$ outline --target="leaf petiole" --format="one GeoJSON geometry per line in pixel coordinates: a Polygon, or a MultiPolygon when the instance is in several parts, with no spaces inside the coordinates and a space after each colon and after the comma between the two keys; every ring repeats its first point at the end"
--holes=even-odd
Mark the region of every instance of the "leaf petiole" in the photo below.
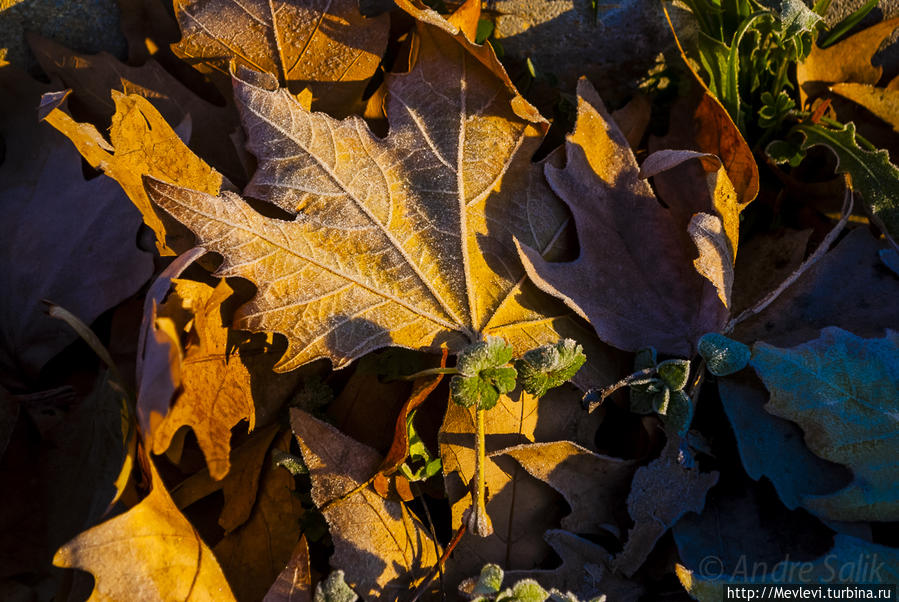
{"type": "Polygon", "coordinates": [[[481,537],[487,537],[493,533],[493,526],[486,509],[486,478],[484,468],[486,464],[485,433],[485,410],[479,408],[476,412],[476,472],[474,476],[475,485],[472,492],[473,498],[471,507],[467,510],[463,520],[470,532],[481,537]]]}
{"type": "Polygon", "coordinates": [[[399,377],[400,380],[412,381],[423,377],[435,375],[455,375],[460,373],[456,367],[437,367],[435,368],[426,369],[412,374],[399,377]]]}

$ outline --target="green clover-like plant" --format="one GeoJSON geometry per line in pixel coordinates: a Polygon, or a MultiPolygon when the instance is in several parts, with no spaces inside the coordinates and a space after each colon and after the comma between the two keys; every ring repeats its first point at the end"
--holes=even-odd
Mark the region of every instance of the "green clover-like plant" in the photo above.
{"type": "Polygon", "coordinates": [[[518,372],[510,364],[513,354],[512,347],[501,338],[488,335],[484,340],[475,343],[462,351],[458,357],[456,368],[457,374],[449,381],[453,401],[464,408],[474,406],[479,410],[487,410],[495,407],[500,395],[512,391],[515,387],[518,372]]]}
{"type": "Polygon", "coordinates": [[[546,394],[548,390],[557,387],[570,380],[587,360],[581,346],[571,339],[566,339],[553,345],[548,345],[529,351],[520,359],[516,360],[515,364],[522,387],[528,393],[537,397],[541,397],[546,394]]]}

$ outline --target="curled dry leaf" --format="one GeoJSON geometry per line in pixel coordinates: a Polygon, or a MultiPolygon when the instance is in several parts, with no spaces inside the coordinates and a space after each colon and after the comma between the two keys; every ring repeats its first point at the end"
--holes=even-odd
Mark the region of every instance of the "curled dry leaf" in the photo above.
{"type": "Polygon", "coordinates": [[[0,169],[0,206],[4,215],[0,229],[4,249],[0,259],[0,289],[7,292],[0,301],[0,381],[19,387],[35,376],[44,364],[78,337],[66,324],[45,315],[41,300],[46,299],[63,306],[87,323],[135,293],[152,274],[152,256],[139,250],[135,243],[141,218],[113,183],[103,179],[85,179],[79,157],[60,135],[38,122],[36,111],[44,87],[11,67],[0,70],[0,122],[6,150],[0,169]]]}
{"type": "Polygon", "coordinates": [[[517,259],[512,237],[549,252],[566,227],[565,213],[545,203],[532,203],[524,193],[532,154],[539,144],[546,122],[472,53],[483,51],[442,19],[437,25],[417,23],[418,56],[410,73],[388,76],[386,109],[391,130],[385,139],[374,136],[359,117],[337,121],[322,113],[309,113],[270,77],[240,69],[234,89],[249,139],[249,148],[260,163],[245,194],[272,202],[297,217],[291,222],[263,217],[233,193],[218,197],[148,179],[145,186],[155,202],[225,257],[219,274],[246,277],[258,285],[258,294],[237,313],[238,328],[281,332],[288,337],[288,350],[275,369],[284,372],[320,357],[329,357],[337,368],[378,347],[393,345],[436,350],[445,341],[453,352],[485,333],[503,337],[520,351],[564,338],[589,339],[588,331],[571,312],[530,285],[517,259]]]}
{"type": "Polygon", "coordinates": [[[273,74],[295,93],[307,87],[311,88],[316,98],[324,100],[316,106],[321,110],[343,110],[360,97],[366,80],[374,74],[386,47],[389,27],[389,15],[367,18],[360,14],[357,0],[337,0],[325,2],[242,0],[177,0],[173,3],[183,38],[172,47],[176,54],[203,72],[218,71],[227,75],[230,61],[273,74]]]}
{"type": "Polygon", "coordinates": [[[802,105],[805,105],[808,98],[813,98],[825,90],[828,83],[849,82],[874,85],[880,80],[883,72],[883,66],[872,64],[872,60],[881,46],[899,25],[899,17],[880,22],[849,37],[825,49],[813,45],[811,51],[804,61],[798,64],[796,73],[802,105]]]}
{"type": "Polygon", "coordinates": [[[151,460],[148,461],[152,491],[143,501],[123,514],[84,532],[60,548],[53,560],[54,565],[64,568],[77,568],[93,573],[95,581],[91,600],[114,600],[137,599],[150,601],[176,599],[188,601],[223,601],[235,599],[215,557],[194,528],[178,510],[167,491],[151,460]]]}
{"type": "Polygon", "coordinates": [[[623,549],[614,558],[612,567],[627,576],[632,576],[642,565],[660,537],[682,516],[688,512],[700,512],[705,504],[706,492],[718,482],[719,472],[701,473],[696,467],[688,468],[679,461],[678,439],[671,438],[659,457],[648,465],[639,469],[635,474],[627,501],[628,511],[635,524],[630,530],[623,549]]]}
{"type": "Polygon", "coordinates": [[[366,599],[382,598],[391,599],[424,576],[436,562],[440,553],[424,526],[402,503],[385,500],[367,485],[359,490],[359,485],[368,481],[377,471],[381,458],[374,450],[347,437],[331,426],[298,409],[291,409],[291,423],[312,481],[312,497],[328,521],[335,550],[330,560],[331,568],[343,570],[349,585],[366,599]]]}
{"type": "Polygon", "coordinates": [[[528,473],[546,483],[563,495],[572,511],[561,520],[561,528],[577,533],[594,534],[610,531],[617,536],[619,524],[614,511],[626,497],[634,473],[637,468],[636,461],[600,455],[569,441],[525,444],[497,451],[492,456],[507,455],[515,459],[528,473]]]}
{"type": "Polygon", "coordinates": [[[87,161],[117,181],[140,212],[144,221],[156,234],[158,249],[163,256],[185,251],[190,246],[181,239],[167,240],[167,228],[156,214],[141,183],[141,174],[148,174],[154,177],[214,194],[218,193],[223,183],[222,176],[190,151],[155,108],[145,98],[135,95],[125,95],[112,91],[112,99],[116,106],[110,131],[111,146],[91,124],[76,122],[55,103],[45,103],[45,120],[68,137],[87,161]]]}
{"type": "MultiPolygon", "coordinates": [[[[520,255],[528,274],[541,289],[565,301],[568,306],[590,321],[601,340],[631,352],[650,345],[662,352],[689,357],[700,335],[720,329],[727,317],[727,308],[720,300],[714,286],[692,268],[696,249],[686,229],[693,209],[671,205],[670,211],[659,204],[646,181],[640,178],[634,155],[616,125],[611,121],[600,98],[585,79],[580,81],[578,91],[578,120],[574,132],[566,140],[567,165],[562,170],[547,164],[545,170],[550,186],[572,209],[582,254],[573,262],[548,262],[524,241],[519,241],[520,255]]],[[[713,200],[709,200],[708,211],[714,211],[713,200]]]]}

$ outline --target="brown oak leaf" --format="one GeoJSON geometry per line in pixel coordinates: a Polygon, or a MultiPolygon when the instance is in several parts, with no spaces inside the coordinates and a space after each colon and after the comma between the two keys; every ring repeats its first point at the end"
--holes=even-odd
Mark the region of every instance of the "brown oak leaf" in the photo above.
{"type": "MultiPolygon", "coordinates": [[[[549,262],[527,243],[519,242],[521,256],[529,276],[541,289],[565,301],[568,306],[590,321],[601,340],[630,352],[649,345],[664,353],[690,357],[701,334],[721,329],[728,315],[725,294],[693,268],[697,242],[688,230],[695,214],[695,199],[686,207],[673,204],[686,198],[665,199],[670,207],[661,206],[641,172],[622,133],[610,118],[600,98],[586,80],[581,80],[578,90],[578,118],[574,133],[568,136],[566,146],[567,164],[563,170],[548,164],[544,170],[550,186],[566,202],[573,213],[582,253],[574,262],[549,262]]],[[[705,193],[705,215],[719,222],[717,250],[722,248],[721,237],[729,223],[735,223],[736,198],[723,189],[727,210],[724,216],[717,211],[718,185],[728,179],[722,168],[715,173],[714,193],[705,193]]],[[[732,269],[732,258],[718,259],[720,269],[732,269]]],[[[737,242],[727,235],[732,250],[737,242]]],[[[725,275],[713,280],[725,283],[725,275]]]]}

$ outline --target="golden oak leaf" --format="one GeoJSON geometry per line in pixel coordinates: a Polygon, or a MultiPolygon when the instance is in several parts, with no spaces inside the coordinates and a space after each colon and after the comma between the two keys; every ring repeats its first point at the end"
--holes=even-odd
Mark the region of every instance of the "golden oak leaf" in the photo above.
{"type": "Polygon", "coordinates": [[[156,233],[158,250],[165,255],[186,250],[188,246],[178,238],[166,241],[167,228],[156,214],[141,183],[141,175],[145,174],[214,194],[222,187],[223,177],[190,151],[157,111],[145,98],[135,95],[126,95],[113,91],[112,98],[116,106],[110,133],[111,146],[92,124],[77,122],[59,107],[62,98],[56,97],[43,103],[44,119],[69,138],[89,164],[99,169],[118,182],[141,213],[146,224],[156,233]]]}
{"type": "Polygon", "coordinates": [[[127,95],[134,94],[146,98],[168,123],[178,124],[187,118],[190,145],[198,154],[236,181],[245,181],[246,175],[239,159],[238,150],[229,136],[240,128],[236,110],[232,103],[222,106],[206,101],[189,89],[154,60],[148,60],[137,67],[125,64],[106,52],[93,55],[77,53],[59,44],[36,35],[28,35],[29,45],[42,68],[50,77],[59,78],[72,92],[72,107],[77,102],[78,115],[99,126],[105,126],[119,108],[111,96],[112,89],[127,95]]]}
{"type": "Polygon", "coordinates": [[[396,599],[398,591],[406,590],[417,579],[422,578],[437,561],[439,553],[425,526],[400,502],[384,500],[371,487],[357,488],[375,474],[382,459],[376,451],[344,435],[333,427],[294,407],[291,411],[291,424],[310,474],[313,500],[321,509],[329,524],[335,551],[330,560],[332,568],[344,570],[347,583],[365,599],[396,599]]]}
{"type": "Polygon", "coordinates": [[[615,532],[618,528],[615,512],[625,498],[632,478],[637,466],[637,461],[600,455],[572,442],[563,440],[543,443],[530,443],[511,447],[495,452],[493,456],[506,455],[512,457],[530,474],[551,486],[564,496],[572,511],[561,520],[561,528],[578,533],[601,533],[605,530],[615,532]]]}
{"type": "Polygon", "coordinates": [[[65,568],[78,568],[92,573],[96,579],[90,601],[134,600],[159,601],[175,599],[190,601],[214,600],[219,601],[235,599],[215,557],[194,528],[178,510],[150,459],[149,464],[152,489],[147,497],[127,512],[86,531],[60,548],[53,560],[54,565],[65,568]]]}
{"type": "MultiPolygon", "coordinates": [[[[244,194],[268,201],[298,216],[291,222],[261,216],[235,194],[212,195],[146,179],[146,188],[156,204],[197,233],[200,243],[225,256],[218,274],[248,278],[258,286],[257,295],[238,311],[236,325],[244,330],[281,332],[288,337],[288,350],[275,369],[287,371],[320,357],[329,357],[338,368],[374,349],[389,345],[436,350],[445,341],[453,351],[484,334],[501,335],[520,352],[567,336],[589,343],[596,340],[574,314],[530,284],[516,255],[515,237],[551,257],[568,228],[568,216],[557,198],[530,195],[531,157],[547,124],[488,67],[471,53],[472,44],[448,22],[416,24],[417,60],[409,73],[388,75],[386,109],[391,131],[384,139],[374,136],[359,117],[339,121],[321,113],[309,113],[268,75],[241,70],[235,80],[235,92],[249,138],[248,147],[260,164],[244,194]]],[[[587,354],[594,361],[584,374],[597,374],[601,351],[587,354]]]]}
{"type": "Polygon", "coordinates": [[[719,330],[727,320],[738,210],[735,193],[718,159],[690,151],[657,153],[648,158],[658,162],[647,171],[652,174],[685,158],[698,159],[717,168],[711,180],[702,177],[698,199],[680,195],[664,199],[670,206],[661,205],[642,174],[623,135],[610,118],[599,96],[585,79],[578,86],[578,117],[575,129],[565,143],[567,162],[564,170],[548,164],[545,168],[547,181],[572,209],[580,243],[580,256],[572,262],[551,262],[527,244],[520,244],[521,256],[529,276],[541,289],[561,299],[591,323],[602,341],[631,352],[645,346],[655,346],[660,352],[689,357],[702,333],[719,330]],[[697,246],[701,254],[694,268],[697,246]]]}
{"type": "Polygon", "coordinates": [[[386,47],[389,29],[389,15],[367,18],[360,13],[357,0],[337,0],[310,2],[295,0],[177,0],[173,3],[183,38],[172,47],[176,54],[204,72],[217,71],[228,74],[231,59],[251,68],[275,74],[281,83],[297,93],[304,87],[311,88],[316,98],[325,100],[317,108],[338,111],[361,95],[366,80],[374,74],[386,47]]]}
{"type": "MultiPolygon", "coordinates": [[[[263,469],[258,497],[249,520],[234,531],[228,534],[215,546],[214,551],[237,597],[242,600],[260,600],[287,564],[301,535],[301,517],[303,509],[300,497],[295,494],[295,480],[290,472],[269,462],[267,467],[263,469]]],[[[292,435],[288,430],[280,435],[272,448],[288,452],[292,435]]]]}
{"type": "Polygon", "coordinates": [[[188,280],[175,280],[175,292],[193,313],[192,336],[180,365],[180,391],[168,412],[151,433],[152,451],[157,454],[165,453],[178,429],[186,425],[191,427],[203,452],[212,478],[221,480],[230,470],[230,445],[231,429],[244,419],[248,422],[248,431],[255,428],[255,409],[249,371],[236,353],[229,357],[228,342],[229,329],[222,324],[221,304],[234,292],[224,279],[214,288],[204,284],[188,280]]]}
{"type": "MultiPolygon", "coordinates": [[[[540,400],[522,391],[517,401],[504,394],[484,418],[487,452],[485,475],[489,497],[486,506],[494,527],[494,533],[484,539],[467,532],[460,542],[449,569],[456,577],[466,577],[478,573],[486,562],[500,563],[508,568],[531,569],[543,560],[549,549],[543,538],[543,532],[557,525],[564,512],[561,498],[549,487],[532,476],[515,461],[502,455],[507,447],[544,441],[575,441],[583,445],[591,445],[599,420],[596,414],[585,415],[580,402],[580,395],[572,386],[552,390],[540,400]]],[[[472,503],[468,485],[474,477],[476,465],[475,436],[475,410],[450,403],[439,433],[440,452],[448,497],[451,504],[453,529],[460,527],[465,512],[472,503]]]]}
{"type": "Polygon", "coordinates": [[[842,40],[826,49],[822,49],[815,45],[805,60],[798,64],[796,74],[799,85],[801,103],[805,105],[807,98],[813,98],[825,90],[827,84],[842,82],[850,82],[873,85],[879,82],[883,72],[882,66],[872,64],[872,59],[882,44],[899,25],[899,18],[894,18],[876,24],[842,40]]]}
{"type": "Polygon", "coordinates": [[[889,87],[876,87],[868,84],[852,83],[834,83],[829,90],[860,105],[890,125],[894,132],[899,133],[899,89],[889,87]]]}

